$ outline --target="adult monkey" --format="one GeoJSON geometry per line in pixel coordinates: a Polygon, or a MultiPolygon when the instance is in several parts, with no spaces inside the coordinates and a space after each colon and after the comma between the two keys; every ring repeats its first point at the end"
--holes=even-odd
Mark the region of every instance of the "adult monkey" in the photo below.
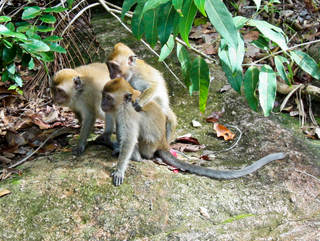
{"type": "Polygon", "coordinates": [[[176,116],[170,107],[168,93],[165,81],[161,73],[157,70],[140,59],[138,59],[136,55],[129,47],[122,43],[117,43],[108,58],[107,64],[110,72],[111,79],[118,78],[123,78],[130,83],[133,88],[142,92],[141,96],[139,98],[135,98],[134,105],[136,111],[139,111],[152,100],[156,101],[161,107],[163,112],[167,118],[166,125],[166,137],[169,144],[175,131],[177,121],[176,116]]]}
{"type": "Polygon", "coordinates": [[[105,124],[106,126],[104,134],[100,138],[108,145],[112,147],[115,145],[110,139],[113,131],[114,123],[113,116],[108,113],[104,113],[101,108],[101,92],[106,82],[110,80],[109,70],[105,63],[94,63],[82,66],[72,69],[67,68],[59,71],[54,75],[53,79],[50,83],[51,94],[54,102],[60,105],[68,107],[75,113],[81,124],[80,136],[76,146],[73,149],[73,154],[77,156],[83,154],[88,138],[92,131],[97,118],[101,119],[105,119],[105,124]]]}
{"type": "Polygon", "coordinates": [[[120,152],[118,164],[115,172],[112,173],[114,185],[119,185],[123,183],[125,171],[127,167],[128,163],[131,158],[138,160],[142,157],[149,159],[155,156],[161,157],[167,163],[178,168],[195,174],[217,179],[231,179],[238,178],[251,173],[257,170],[266,164],[274,160],[285,158],[285,153],[282,152],[271,154],[261,159],[244,169],[232,171],[221,171],[194,165],[183,162],[172,155],[169,150],[169,145],[166,139],[166,118],[160,107],[155,101],[151,101],[143,107],[139,113],[135,111],[133,104],[140,94],[140,92],[135,90],[122,78],[117,78],[106,83],[103,89],[101,107],[103,111],[114,115],[116,122],[117,138],[120,145],[120,152]]]}

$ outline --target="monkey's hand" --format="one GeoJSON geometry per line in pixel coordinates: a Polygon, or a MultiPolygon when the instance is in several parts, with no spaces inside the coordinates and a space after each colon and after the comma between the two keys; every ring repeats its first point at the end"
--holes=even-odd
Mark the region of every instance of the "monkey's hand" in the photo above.
{"type": "Polygon", "coordinates": [[[143,107],[139,105],[138,102],[138,97],[135,101],[135,102],[132,103],[133,106],[138,113],[142,108],[143,107]]]}
{"type": "Polygon", "coordinates": [[[124,179],[124,172],[119,170],[116,170],[116,171],[111,174],[111,175],[113,178],[113,182],[115,186],[118,186],[122,184],[124,179]]]}
{"type": "Polygon", "coordinates": [[[76,145],[78,146],[74,147],[72,152],[74,156],[79,156],[83,154],[85,149],[85,145],[76,145]]]}
{"type": "Polygon", "coordinates": [[[98,145],[104,145],[109,147],[113,150],[117,149],[118,147],[119,149],[119,143],[116,141],[111,141],[109,137],[108,139],[105,134],[103,134],[101,135],[95,139],[92,143],[98,145]]]}

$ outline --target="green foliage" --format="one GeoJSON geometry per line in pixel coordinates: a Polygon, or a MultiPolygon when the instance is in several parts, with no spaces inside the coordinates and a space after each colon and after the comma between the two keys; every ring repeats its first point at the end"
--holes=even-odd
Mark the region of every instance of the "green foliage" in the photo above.
{"type": "MultiPolygon", "coordinates": [[[[195,23],[195,17],[198,11],[210,21],[221,37],[221,41],[218,54],[221,65],[231,86],[239,93],[243,90],[250,107],[257,112],[260,104],[265,116],[269,115],[272,110],[276,94],[276,75],[280,76],[290,87],[293,80],[293,76],[291,67],[293,62],[316,79],[320,79],[320,68],[308,54],[295,50],[290,50],[287,45],[288,40],[282,29],[264,21],[240,17],[232,17],[223,1],[209,0],[125,0],[123,4],[122,19],[127,11],[134,7],[134,13],[132,21],[132,30],[135,37],[140,39],[144,34],[148,43],[153,47],[159,41],[162,47],[159,60],[161,61],[168,57],[173,50],[175,44],[174,39],[179,33],[186,46],[190,47],[188,36],[192,27],[195,23]],[[260,38],[250,43],[257,47],[269,52],[270,58],[274,58],[275,69],[268,65],[258,67],[250,66],[244,76],[242,64],[245,52],[244,43],[240,30],[244,25],[260,32],[260,38]],[[277,46],[281,48],[283,55],[275,55],[269,46],[277,46]]],[[[181,64],[183,80],[191,95],[195,91],[199,91],[199,108],[202,113],[205,109],[210,81],[208,65],[201,56],[192,60],[186,48],[177,42],[176,46],[177,56],[181,64]]],[[[257,7],[256,15],[264,11],[274,11],[273,4],[278,1],[271,0],[261,9],[261,0],[253,0],[257,7]]]]}
{"type": "Polygon", "coordinates": [[[13,23],[11,18],[8,16],[0,16],[0,22],[5,24],[0,24],[0,34],[1,38],[0,47],[0,57],[1,61],[0,63],[2,67],[0,70],[2,76],[1,81],[10,81],[12,84],[9,89],[15,89],[19,92],[22,93],[20,89],[23,85],[23,82],[16,67],[16,64],[21,63],[22,66],[31,69],[35,68],[34,59],[42,61],[46,66],[46,62],[52,62],[54,59],[54,52],[62,53],[66,53],[66,50],[60,46],[57,42],[63,39],[61,37],[53,35],[43,39],[40,37],[39,33],[45,33],[54,31],[56,29],[44,24],[53,24],[56,22],[56,18],[50,13],[56,13],[67,10],[65,8],[61,7],[42,9],[37,6],[25,7],[21,16],[21,20],[27,20],[13,23]],[[32,20],[33,24],[29,23],[28,20],[32,20]]]}

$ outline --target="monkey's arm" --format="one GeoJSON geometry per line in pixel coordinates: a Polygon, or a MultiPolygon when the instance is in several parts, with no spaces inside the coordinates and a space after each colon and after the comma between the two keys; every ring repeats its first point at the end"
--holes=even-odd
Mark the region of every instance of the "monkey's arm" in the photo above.
{"type": "Polygon", "coordinates": [[[158,86],[158,82],[154,81],[151,82],[149,86],[145,89],[139,97],[140,98],[136,98],[135,103],[134,101],[133,105],[136,111],[140,111],[142,108],[142,107],[146,105],[153,99],[157,92],[158,86]]]}

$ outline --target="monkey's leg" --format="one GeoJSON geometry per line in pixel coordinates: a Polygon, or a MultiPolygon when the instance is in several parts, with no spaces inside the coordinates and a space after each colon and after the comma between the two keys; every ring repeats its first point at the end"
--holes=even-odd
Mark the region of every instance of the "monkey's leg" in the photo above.
{"type": "Polygon", "coordinates": [[[77,144],[75,148],[74,146],[72,153],[74,154],[72,155],[78,156],[82,155],[85,149],[86,144],[89,136],[92,132],[94,126],[95,120],[94,115],[89,114],[87,111],[88,115],[84,117],[82,123],[80,132],[80,136],[77,144]]]}
{"type": "Polygon", "coordinates": [[[106,113],[105,118],[105,129],[104,133],[95,139],[94,143],[102,145],[105,145],[109,147],[113,150],[114,150],[118,149],[118,153],[119,151],[119,143],[116,141],[111,141],[111,137],[113,133],[115,124],[114,116],[112,114],[108,113],[106,113]]]}

